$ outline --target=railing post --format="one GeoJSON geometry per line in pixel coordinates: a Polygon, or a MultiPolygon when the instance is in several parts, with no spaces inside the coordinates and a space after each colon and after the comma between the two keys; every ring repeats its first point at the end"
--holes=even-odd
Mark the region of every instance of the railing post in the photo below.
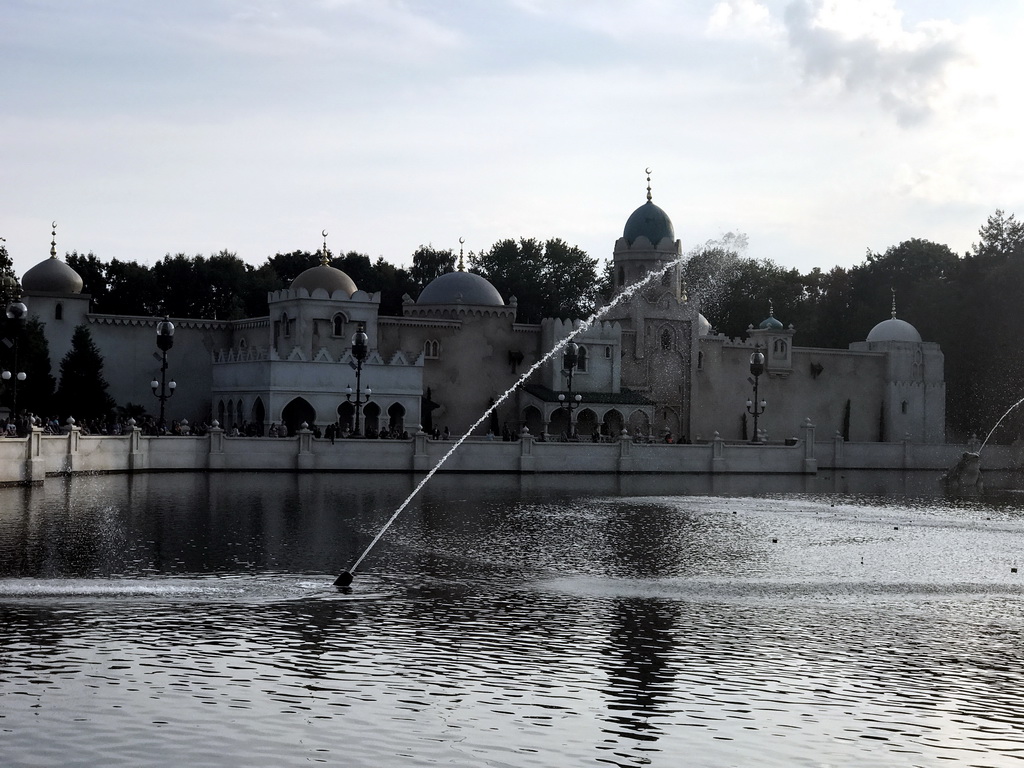
{"type": "Polygon", "coordinates": [[[298,447],[298,452],[296,466],[299,471],[308,470],[314,468],[315,457],[312,452],[312,432],[305,421],[299,426],[297,443],[298,447]]]}
{"type": "Polygon", "coordinates": [[[42,484],[45,478],[45,462],[41,450],[41,438],[43,430],[41,426],[32,425],[26,441],[26,447],[27,453],[24,472],[24,482],[28,484],[42,484]]]}
{"type": "Polygon", "coordinates": [[[712,446],[712,451],[711,472],[715,473],[724,471],[726,467],[726,460],[724,456],[724,440],[716,430],[713,435],[712,446]]]}
{"type": "Polygon", "coordinates": [[[622,429],[618,438],[619,449],[618,470],[621,473],[626,473],[633,472],[635,468],[632,452],[633,444],[632,438],[627,429],[622,429]]]}
{"type": "Polygon", "coordinates": [[[813,474],[817,472],[817,464],[815,454],[815,427],[808,416],[801,427],[803,433],[804,447],[803,470],[806,473],[813,474]]]}
{"type": "Polygon", "coordinates": [[[535,458],[533,454],[534,442],[534,438],[530,433],[528,428],[523,427],[520,437],[520,445],[519,470],[523,473],[533,473],[535,468],[534,466],[535,458]]]}
{"type": "Polygon", "coordinates": [[[75,472],[76,457],[79,451],[79,442],[81,429],[77,426],[73,417],[69,416],[67,420],[68,429],[67,436],[68,434],[67,448],[64,463],[63,472],[70,475],[75,472]]]}
{"type": "Polygon", "coordinates": [[[415,434],[413,440],[413,456],[412,461],[413,467],[413,471],[420,472],[426,472],[431,468],[429,456],[427,450],[427,442],[428,436],[420,424],[415,434]]]}
{"type": "Polygon", "coordinates": [[[208,467],[211,469],[223,469],[225,465],[224,442],[224,431],[220,426],[218,421],[214,420],[208,434],[209,438],[208,451],[208,467]]]}
{"type": "Polygon", "coordinates": [[[141,436],[142,431],[133,418],[128,421],[129,428],[128,437],[128,469],[129,473],[144,470],[147,464],[145,455],[142,450],[141,436]]]}

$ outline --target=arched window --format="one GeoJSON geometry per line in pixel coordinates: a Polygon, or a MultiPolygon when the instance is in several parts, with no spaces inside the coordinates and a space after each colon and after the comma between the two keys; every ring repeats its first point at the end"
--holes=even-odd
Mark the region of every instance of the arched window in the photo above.
{"type": "Polygon", "coordinates": [[[697,364],[697,370],[703,370],[704,366],[704,355],[703,351],[698,351],[697,364]]]}
{"type": "Polygon", "coordinates": [[[904,400],[901,405],[901,412],[905,415],[908,411],[908,401],[904,400]]]}
{"type": "Polygon", "coordinates": [[[63,319],[63,304],[59,302],[55,306],[55,310],[54,312],[56,321],[63,319]]]}
{"type": "Polygon", "coordinates": [[[670,332],[668,328],[664,328],[662,332],[660,337],[661,347],[664,350],[668,350],[672,349],[672,337],[670,332]]]}
{"type": "Polygon", "coordinates": [[[332,319],[332,336],[339,337],[344,335],[345,326],[347,319],[345,315],[341,313],[336,313],[332,319]]]}
{"type": "Polygon", "coordinates": [[[785,357],[787,353],[787,341],[780,339],[775,339],[773,346],[773,350],[776,357],[785,357]]]}
{"type": "Polygon", "coordinates": [[[588,357],[587,348],[581,345],[578,346],[577,363],[577,372],[587,372],[588,368],[588,357]]]}
{"type": "Polygon", "coordinates": [[[245,337],[241,337],[238,342],[238,346],[240,350],[245,350],[247,347],[247,341],[245,337]]]}
{"type": "Polygon", "coordinates": [[[435,340],[426,340],[424,344],[424,357],[430,359],[439,359],[439,341],[435,340]]]}
{"type": "Polygon", "coordinates": [[[604,350],[606,359],[611,359],[612,357],[612,347],[610,346],[605,346],[604,350]]]}
{"type": "Polygon", "coordinates": [[[670,285],[672,276],[671,274],[672,270],[667,270],[662,274],[661,281],[661,285],[666,287],[670,285]]]}
{"type": "Polygon", "coordinates": [[[624,267],[620,266],[618,270],[618,277],[617,282],[619,286],[623,286],[625,283],[625,276],[624,267]]]}
{"type": "Polygon", "coordinates": [[[289,319],[287,313],[282,313],[280,320],[280,326],[283,337],[288,337],[290,334],[289,319]]]}

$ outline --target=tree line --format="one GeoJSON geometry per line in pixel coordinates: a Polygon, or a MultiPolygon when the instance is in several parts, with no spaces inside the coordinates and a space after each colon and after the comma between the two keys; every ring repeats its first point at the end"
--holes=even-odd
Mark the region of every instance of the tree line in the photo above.
{"type": "MultiPolygon", "coordinates": [[[[1024,396],[1024,360],[1013,347],[1024,335],[1024,317],[1018,292],[1024,276],[1024,224],[998,209],[979,230],[979,240],[962,256],[944,245],[915,237],[878,253],[867,251],[862,262],[850,268],[814,269],[806,273],[782,267],[772,260],[747,258],[745,235],[731,233],[691,250],[683,267],[683,288],[719,332],[738,338],[768,315],[770,301],[777,319],[796,328],[798,346],[840,348],[864,339],[875,324],[888,317],[895,296],[898,316],[914,325],[925,340],[938,342],[944,351],[947,392],[947,422],[950,439],[964,440],[972,432],[984,437],[1008,408],[1024,396]]],[[[611,260],[600,269],[598,260],[560,239],[507,238],[482,251],[457,256],[453,250],[419,246],[406,269],[353,251],[339,256],[326,251],[327,262],[348,274],[363,291],[381,293],[381,314],[400,316],[405,295],[415,298],[430,281],[460,265],[487,278],[507,300],[517,297],[519,322],[539,322],[543,317],[584,318],[611,298],[611,260]]],[[[320,263],[326,253],[297,250],[273,255],[256,267],[225,250],[211,256],[167,255],[151,266],[71,252],[65,259],[81,276],[95,313],[233,319],[266,315],[266,293],[286,287],[303,271],[320,263]]],[[[73,373],[90,359],[91,339],[76,339],[81,360],[61,361],[61,381],[51,375],[41,328],[31,320],[24,332],[25,366],[37,366],[29,399],[40,413],[47,402],[80,414],[103,409],[108,403],[77,409],[73,392],[98,379],[95,361],[74,387],[61,385],[66,362],[73,373]]],[[[1024,415],[1014,412],[994,439],[1005,442],[1024,430],[1024,415]]],[[[13,275],[10,258],[0,242],[0,274],[13,275]]],[[[0,344],[0,357],[7,366],[11,348],[0,344]]]]}

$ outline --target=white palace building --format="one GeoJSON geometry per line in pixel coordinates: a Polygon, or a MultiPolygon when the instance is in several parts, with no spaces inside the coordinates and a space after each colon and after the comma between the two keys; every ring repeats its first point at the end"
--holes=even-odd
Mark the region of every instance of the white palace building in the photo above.
{"type": "MultiPolygon", "coordinates": [[[[568,391],[562,355],[555,355],[509,396],[476,432],[519,433],[525,426],[534,437],[598,439],[629,433],[684,441],[752,439],[750,357],[758,349],[765,355],[763,374],[758,377],[759,397],[768,403],[758,420],[759,439],[778,443],[792,437],[808,418],[822,433],[856,441],[944,443],[945,391],[942,352],[937,344],[923,341],[914,327],[892,314],[846,350],[797,347],[797,330],[770,315],[739,340],[718,335],[681,288],[679,262],[682,251],[669,216],[653,202],[649,199],[629,216],[612,252],[617,293],[656,271],[665,273],[622,301],[614,301],[601,318],[574,339],[580,347],[569,400],[579,405],[571,411],[558,399],[568,391]]],[[[461,269],[434,279],[417,297],[405,297],[401,316],[380,315],[380,294],[362,291],[347,274],[325,263],[302,272],[290,285],[268,294],[266,315],[235,321],[178,317],[167,369],[178,385],[167,405],[167,419],[218,422],[226,431],[246,423],[264,431],[271,425],[353,425],[355,406],[347,388],[357,386],[351,339],[364,326],[368,349],[361,371],[360,420],[365,432],[389,429],[415,434],[421,426],[462,434],[556,344],[581,326],[579,320],[546,319],[539,324],[518,323],[515,297],[503,297],[487,279],[461,269]]],[[[93,313],[80,276],[57,256],[53,245],[50,257],[25,272],[21,286],[30,314],[43,323],[54,371],[69,349],[75,326],[85,324],[104,359],[110,394],[120,406],[130,402],[155,410],[150,382],[159,376],[155,331],[160,318],[93,313]]]]}

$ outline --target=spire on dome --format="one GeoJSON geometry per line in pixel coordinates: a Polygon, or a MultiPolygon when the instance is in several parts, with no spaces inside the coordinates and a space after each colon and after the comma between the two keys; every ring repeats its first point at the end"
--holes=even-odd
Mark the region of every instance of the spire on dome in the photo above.
{"type": "Polygon", "coordinates": [[[463,246],[465,241],[464,237],[459,237],[460,248],[460,252],[457,271],[461,272],[465,271],[464,267],[463,252],[463,246]]]}
{"type": "Polygon", "coordinates": [[[894,287],[891,287],[892,298],[891,313],[891,318],[895,320],[897,316],[896,305],[896,292],[894,287]]]}
{"type": "Polygon", "coordinates": [[[647,199],[650,203],[652,201],[651,180],[651,170],[648,166],[645,170],[647,177],[647,199]]]}
{"type": "Polygon", "coordinates": [[[56,259],[57,257],[56,244],[55,237],[56,223],[54,220],[51,225],[52,227],[52,237],[51,244],[50,257],[56,259]]]}
{"type": "Polygon", "coordinates": [[[328,233],[326,229],[322,230],[322,235],[324,239],[323,246],[320,263],[321,266],[329,266],[328,250],[327,245],[327,237],[328,233]]]}

